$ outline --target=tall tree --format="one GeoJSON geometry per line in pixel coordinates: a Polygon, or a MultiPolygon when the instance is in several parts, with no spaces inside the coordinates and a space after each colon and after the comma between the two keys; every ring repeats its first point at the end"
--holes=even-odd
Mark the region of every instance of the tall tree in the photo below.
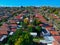
{"type": "Polygon", "coordinates": [[[15,45],[31,45],[32,44],[32,40],[33,40],[30,34],[28,33],[30,32],[23,32],[23,33],[18,39],[15,43],[15,45]]]}

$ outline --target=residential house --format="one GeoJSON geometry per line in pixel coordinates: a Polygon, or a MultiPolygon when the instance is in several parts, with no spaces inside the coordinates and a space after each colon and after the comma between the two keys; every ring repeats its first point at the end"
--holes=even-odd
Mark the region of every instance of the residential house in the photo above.
{"type": "Polygon", "coordinates": [[[48,30],[42,29],[42,32],[43,36],[50,36],[50,32],[48,30]]]}
{"type": "Polygon", "coordinates": [[[10,24],[16,24],[16,21],[12,19],[8,21],[10,24]]]}
{"type": "Polygon", "coordinates": [[[6,37],[7,39],[8,32],[9,31],[5,29],[7,28],[2,27],[4,28],[0,28],[0,41],[3,41],[6,37]]]}
{"type": "Polygon", "coordinates": [[[60,45],[60,36],[53,36],[55,40],[53,43],[53,45],[60,45]]]}
{"type": "Polygon", "coordinates": [[[60,34],[56,31],[48,31],[50,32],[52,36],[58,36],[60,34]]]}
{"type": "Polygon", "coordinates": [[[44,36],[44,39],[46,40],[40,40],[40,42],[45,43],[47,43],[47,45],[53,45],[53,43],[52,43],[54,40],[53,36],[44,36]]]}

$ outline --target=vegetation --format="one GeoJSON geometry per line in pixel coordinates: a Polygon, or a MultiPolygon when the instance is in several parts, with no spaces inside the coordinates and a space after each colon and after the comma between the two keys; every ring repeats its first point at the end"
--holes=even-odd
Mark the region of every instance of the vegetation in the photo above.
{"type": "Polygon", "coordinates": [[[32,43],[32,39],[33,39],[31,35],[27,32],[23,32],[23,33],[18,39],[15,43],[15,45],[31,45],[32,43]]]}
{"type": "Polygon", "coordinates": [[[38,42],[39,44],[40,40],[44,40],[44,38],[42,37],[37,37],[33,38],[34,43],[35,42],[38,42]]]}
{"type": "Polygon", "coordinates": [[[0,23],[0,26],[2,26],[2,23],[0,23]]]}
{"type": "Polygon", "coordinates": [[[13,35],[14,36],[10,36],[7,42],[7,44],[12,45],[25,45],[23,44],[28,45],[26,44],[31,45],[33,37],[32,39],[32,36],[28,33],[30,32],[23,32],[22,29],[18,29],[13,35]]]}
{"type": "MultiPolygon", "coordinates": [[[[42,30],[42,29],[39,25],[43,23],[41,22],[40,22],[39,18],[36,18],[35,15],[37,13],[41,13],[47,21],[49,21],[45,16],[46,14],[47,18],[50,14],[54,13],[52,14],[55,14],[60,17],[60,8],[48,7],[32,7],[34,6],[30,7],[26,7],[20,6],[22,7],[17,7],[19,8],[15,7],[9,8],[5,7],[4,9],[5,9],[9,10],[7,12],[11,13],[13,16],[12,17],[18,16],[17,15],[22,13],[23,15],[24,13],[23,18],[24,19],[19,20],[19,24],[17,24],[23,26],[19,28],[21,29],[17,29],[15,33],[14,31],[14,34],[12,36],[8,35],[7,43],[5,44],[12,45],[32,45],[33,41],[37,41],[37,42],[42,39],[44,38],[41,38],[40,34],[42,30]],[[30,35],[30,32],[36,32],[37,33],[37,37],[39,38],[35,38],[30,35]],[[34,21],[30,22],[30,20],[31,19],[34,21]],[[47,15],[48,15],[48,16],[47,17],[47,15]]],[[[9,20],[6,18],[2,18],[2,22],[1,20],[2,23],[0,23],[0,27],[1,26],[3,25],[1,24],[5,22],[9,20]]],[[[0,45],[4,45],[2,44],[0,44],[0,45]]],[[[10,19],[11,19],[11,18],[10,17],[10,19]]]]}
{"type": "Polygon", "coordinates": [[[19,37],[22,33],[22,29],[17,29],[17,30],[13,35],[8,37],[8,41],[6,42],[10,45],[13,45],[14,43],[19,37]]]}
{"type": "Polygon", "coordinates": [[[28,24],[29,23],[29,19],[27,18],[24,19],[24,24],[28,24]]]}

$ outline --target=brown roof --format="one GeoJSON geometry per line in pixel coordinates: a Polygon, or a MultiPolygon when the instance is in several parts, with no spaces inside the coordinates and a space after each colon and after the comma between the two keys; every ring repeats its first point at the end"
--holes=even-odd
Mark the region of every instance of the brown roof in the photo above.
{"type": "Polygon", "coordinates": [[[3,18],[7,18],[9,16],[6,15],[4,16],[3,17],[3,18]]]}
{"type": "Polygon", "coordinates": [[[55,19],[56,19],[58,18],[59,17],[54,14],[51,14],[50,16],[55,19]]]}
{"type": "Polygon", "coordinates": [[[58,21],[60,21],[60,18],[57,18],[59,19],[55,19],[58,21]]]}
{"type": "Polygon", "coordinates": [[[27,12],[27,10],[22,11],[25,12],[27,12]]]}
{"type": "Polygon", "coordinates": [[[17,15],[19,16],[15,16],[15,19],[20,19],[21,16],[17,15]]]}
{"type": "Polygon", "coordinates": [[[8,26],[2,25],[0,28],[0,30],[7,30],[8,31],[9,30],[8,26]]]}
{"type": "Polygon", "coordinates": [[[14,32],[17,30],[13,28],[12,27],[11,31],[14,32]]]}
{"type": "Polygon", "coordinates": [[[56,31],[50,31],[51,34],[55,36],[55,35],[59,35],[60,34],[56,31]]]}
{"type": "Polygon", "coordinates": [[[52,42],[52,45],[60,45],[56,40],[52,42]]]}
{"type": "Polygon", "coordinates": [[[0,28],[0,30],[9,31],[11,31],[7,28],[0,28]]]}
{"type": "Polygon", "coordinates": [[[15,27],[17,27],[17,24],[10,24],[10,26],[15,27]]]}
{"type": "Polygon", "coordinates": [[[60,36],[53,36],[56,41],[58,41],[59,44],[60,42],[60,36]]]}
{"type": "Polygon", "coordinates": [[[43,26],[43,24],[39,24],[39,26],[43,26]]]}
{"type": "Polygon", "coordinates": [[[47,21],[42,15],[38,14],[36,14],[35,17],[39,18],[40,21],[44,23],[47,23],[47,21]]]}
{"type": "Polygon", "coordinates": [[[53,27],[53,24],[51,23],[49,23],[49,26],[53,27]]]}
{"type": "Polygon", "coordinates": [[[4,35],[3,34],[7,35],[9,33],[5,30],[0,30],[0,35],[4,35]]]}
{"type": "Polygon", "coordinates": [[[16,23],[16,21],[14,20],[9,20],[10,23],[16,23]]]}
{"type": "Polygon", "coordinates": [[[47,26],[46,29],[46,30],[50,30],[48,31],[52,30],[52,27],[51,26],[47,26]]]}
{"type": "Polygon", "coordinates": [[[3,22],[3,26],[8,26],[8,24],[4,23],[3,22]]]}

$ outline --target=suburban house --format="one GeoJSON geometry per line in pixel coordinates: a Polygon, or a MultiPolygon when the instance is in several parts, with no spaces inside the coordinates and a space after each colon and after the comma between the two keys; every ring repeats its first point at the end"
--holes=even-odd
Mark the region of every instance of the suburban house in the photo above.
{"type": "Polygon", "coordinates": [[[50,36],[50,32],[48,30],[42,29],[42,32],[43,36],[50,36]]]}
{"type": "Polygon", "coordinates": [[[53,45],[60,45],[60,36],[53,36],[55,40],[54,39],[53,45]]]}

